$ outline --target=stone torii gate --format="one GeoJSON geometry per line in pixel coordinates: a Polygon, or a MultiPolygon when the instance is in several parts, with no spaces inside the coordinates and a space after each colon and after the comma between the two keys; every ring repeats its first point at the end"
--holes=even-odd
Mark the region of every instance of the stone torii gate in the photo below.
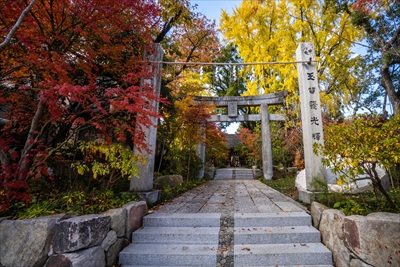
{"type": "MultiPolygon", "coordinates": [[[[269,121],[284,121],[284,114],[269,114],[268,109],[268,105],[283,105],[287,91],[280,91],[282,92],[257,96],[237,96],[215,97],[195,97],[195,102],[206,102],[214,105],[218,107],[228,107],[228,115],[212,115],[210,121],[215,122],[233,122],[256,121],[261,121],[262,139],[262,158],[264,179],[271,180],[273,176],[272,151],[270,128],[269,121]],[[238,107],[244,107],[247,106],[260,106],[260,114],[248,114],[238,115],[238,107]]],[[[204,145],[200,144],[198,149],[198,153],[203,163],[205,160],[205,150],[204,145]]],[[[203,176],[204,172],[204,167],[200,172],[199,176],[203,176]]]]}
{"type": "MultiPolygon", "coordinates": [[[[312,43],[300,43],[296,51],[296,62],[281,62],[278,64],[297,64],[301,107],[306,181],[306,191],[299,191],[299,199],[310,204],[315,194],[318,189],[314,188],[313,182],[318,179],[326,182],[326,170],[322,163],[322,157],[313,153],[313,143],[319,143],[323,145],[323,136],[322,119],[319,94],[318,77],[315,53],[312,43]]],[[[241,121],[261,120],[262,124],[262,141],[263,167],[265,179],[272,179],[272,156],[269,123],[270,120],[283,120],[283,115],[273,114],[268,114],[268,105],[275,105],[282,104],[287,93],[286,90],[278,93],[266,95],[256,96],[240,97],[202,98],[202,101],[209,101],[221,106],[228,106],[228,115],[216,115],[212,117],[212,121],[240,122],[241,121]],[[242,115],[238,115],[237,110],[237,106],[260,106],[260,114],[242,115]]],[[[145,136],[145,141],[152,153],[143,153],[134,148],[134,153],[146,157],[146,163],[138,164],[139,172],[137,177],[131,177],[130,186],[130,190],[142,193],[142,196],[151,202],[155,202],[158,198],[158,192],[152,190],[153,186],[154,162],[154,150],[156,143],[156,138],[157,128],[154,126],[150,126],[144,128],[145,136]]],[[[146,54],[145,59],[150,63],[155,74],[152,79],[144,80],[141,82],[151,84],[156,94],[160,94],[162,64],[167,62],[162,62],[162,58],[163,52],[159,44],[153,44],[153,51],[146,54]]],[[[154,111],[158,111],[158,102],[153,102],[154,111]]],[[[203,146],[200,150],[203,162],[205,151],[203,146]]],[[[157,118],[153,118],[154,125],[157,125],[157,118]]],[[[199,63],[192,63],[198,66],[199,63]]]]}

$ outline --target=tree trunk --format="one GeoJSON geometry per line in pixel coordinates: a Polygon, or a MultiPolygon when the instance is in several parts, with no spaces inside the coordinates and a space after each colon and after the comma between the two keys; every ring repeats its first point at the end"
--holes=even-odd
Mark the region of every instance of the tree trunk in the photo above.
{"type": "Polygon", "coordinates": [[[395,211],[397,211],[397,207],[393,201],[390,196],[383,187],[380,179],[378,174],[376,171],[376,164],[373,164],[372,168],[371,166],[371,171],[369,174],[371,178],[374,188],[378,190],[383,194],[391,208],[395,211]]]}
{"type": "Polygon", "coordinates": [[[5,39],[0,45],[0,49],[5,47],[6,46],[10,43],[13,36],[22,23],[24,18],[29,12],[33,6],[35,4],[36,0],[32,0],[32,1],[23,11],[15,24],[8,34],[5,39]]]}
{"type": "Polygon", "coordinates": [[[160,170],[164,154],[164,151],[166,139],[164,137],[163,142],[161,153],[160,160],[157,172],[160,172],[160,170]]]}
{"type": "Polygon", "coordinates": [[[32,164],[32,160],[28,157],[30,157],[30,153],[33,147],[35,146],[35,142],[39,131],[40,125],[40,121],[43,116],[45,109],[45,105],[42,100],[40,100],[35,114],[32,120],[30,129],[23,149],[21,152],[21,156],[19,164],[20,178],[22,178],[25,172],[26,173],[27,172],[32,164]]]}
{"type": "Polygon", "coordinates": [[[398,114],[400,110],[400,95],[396,90],[390,75],[389,70],[389,66],[385,64],[381,66],[380,71],[382,78],[381,85],[384,87],[390,101],[393,107],[393,111],[394,115],[398,114]]]}

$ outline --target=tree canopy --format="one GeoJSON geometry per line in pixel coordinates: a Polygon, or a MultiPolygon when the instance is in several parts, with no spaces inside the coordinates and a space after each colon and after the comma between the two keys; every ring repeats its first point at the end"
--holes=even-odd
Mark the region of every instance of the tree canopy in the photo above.
{"type": "MultiPolygon", "coordinates": [[[[344,1],[342,5],[347,13],[351,15],[352,23],[357,27],[361,29],[365,32],[366,40],[369,46],[369,53],[371,57],[371,64],[376,72],[380,74],[378,85],[384,88],[385,92],[389,99],[392,105],[394,114],[400,113],[400,78],[399,74],[400,62],[400,6],[397,0],[385,1],[359,0],[350,6],[348,2],[344,1]]],[[[385,107],[382,108],[386,111],[385,107]]]]}
{"type": "MultiPolygon", "coordinates": [[[[296,48],[300,42],[310,42],[314,44],[318,63],[320,87],[322,92],[321,96],[324,112],[332,114],[336,114],[344,104],[348,104],[350,91],[354,88],[356,81],[355,67],[357,63],[352,56],[351,49],[352,45],[351,41],[358,41],[363,35],[351,25],[350,15],[343,13],[338,13],[334,1],[243,1],[240,6],[233,10],[231,16],[226,12],[222,12],[221,29],[226,40],[238,46],[239,52],[244,62],[294,62],[296,48]],[[346,82],[347,86],[343,86],[346,82]]],[[[274,92],[282,90],[288,90],[287,102],[289,106],[298,103],[298,95],[297,74],[295,64],[284,64],[286,65],[249,66],[241,72],[250,76],[247,85],[247,91],[244,95],[255,95],[274,92]]]]}
{"type": "MultiPolygon", "coordinates": [[[[160,117],[151,104],[155,101],[167,102],[153,93],[153,89],[142,80],[160,73],[155,73],[153,64],[144,63],[144,53],[153,53],[152,42],[161,43],[166,53],[166,57],[175,60],[207,59],[219,47],[214,24],[199,13],[194,12],[195,7],[190,6],[187,0],[176,1],[126,0],[116,2],[107,0],[71,1],[36,0],[29,5],[23,0],[1,0],[0,35],[4,41],[0,49],[0,77],[1,81],[0,100],[1,117],[0,124],[1,171],[0,188],[0,212],[10,208],[11,203],[29,200],[28,185],[34,178],[50,181],[63,175],[60,171],[60,163],[66,163],[76,169],[76,175],[82,175],[88,171],[97,180],[110,176],[106,188],[110,186],[114,178],[120,176],[131,176],[136,169],[134,165],[139,159],[128,155],[133,146],[148,150],[144,141],[142,127],[151,125],[150,117],[160,117]]],[[[168,97],[174,90],[164,90],[163,96],[168,97]]],[[[184,71],[184,67],[173,74],[175,78],[184,71]]],[[[176,113],[181,117],[186,113],[176,113]]]]}

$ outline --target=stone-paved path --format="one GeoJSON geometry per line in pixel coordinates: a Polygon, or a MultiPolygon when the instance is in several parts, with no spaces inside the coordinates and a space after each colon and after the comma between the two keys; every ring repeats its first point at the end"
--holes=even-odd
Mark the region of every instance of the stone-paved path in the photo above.
{"type": "MultiPolygon", "coordinates": [[[[135,244],[136,236],[140,236],[141,230],[133,233],[133,244],[120,253],[120,262],[123,267],[144,266],[291,266],[332,266],[331,253],[320,242],[319,232],[311,224],[311,218],[302,205],[257,180],[240,180],[239,176],[234,180],[212,180],[159,207],[153,214],[147,215],[144,219],[144,230],[151,232],[157,236],[157,232],[165,234],[158,237],[158,243],[170,244],[170,246],[160,248],[157,253],[165,253],[165,258],[155,253],[147,255],[148,251],[143,251],[147,256],[140,257],[133,255],[146,244],[135,244]],[[207,241],[196,241],[202,230],[210,234],[207,241]],[[158,218],[159,224],[165,227],[151,228],[157,225],[150,220],[158,218]],[[181,261],[176,254],[178,250],[183,253],[186,258],[181,261]],[[181,223],[168,222],[168,218],[178,219],[181,223]],[[146,261],[146,258],[158,257],[159,261],[150,260],[146,261]],[[184,221],[191,217],[193,225],[184,221]],[[219,223],[212,223],[213,218],[219,219],[219,223]],[[206,256],[210,258],[216,257],[208,263],[206,256]],[[209,224],[203,225],[201,219],[209,224]],[[172,251],[162,252],[164,248],[172,251]],[[196,256],[196,249],[201,255],[196,256]],[[184,240],[179,243],[176,239],[184,240]],[[210,255],[211,251],[216,253],[210,255]]],[[[140,241],[145,243],[151,241],[140,241]]]]}
{"type": "Polygon", "coordinates": [[[177,198],[172,201],[161,206],[157,212],[162,213],[221,213],[227,210],[236,213],[263,213],[286,212],[302,212],[306,211],[305,207],[290,198],[271,188],[257,180],[243,180],[238,179],[234,180],[213,180],[201,185],[177,198]]]}

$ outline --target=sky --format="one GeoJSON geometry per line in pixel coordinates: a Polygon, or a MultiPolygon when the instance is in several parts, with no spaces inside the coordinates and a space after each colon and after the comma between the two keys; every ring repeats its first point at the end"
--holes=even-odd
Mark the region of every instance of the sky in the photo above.
{"type": "Polygon", "coordinates": [[[215,19],[218,25],[219,25],[219,21],[221,12],[222,10],[226,10],[229,14],[235,6],[239,6],[241,4],[241,0],[190,0],[191,5],[192,4],[197,4],[198,6],[196,11],[197,11],[205,15],[206,15],[207,18],[211,19],[215,19]]]}

